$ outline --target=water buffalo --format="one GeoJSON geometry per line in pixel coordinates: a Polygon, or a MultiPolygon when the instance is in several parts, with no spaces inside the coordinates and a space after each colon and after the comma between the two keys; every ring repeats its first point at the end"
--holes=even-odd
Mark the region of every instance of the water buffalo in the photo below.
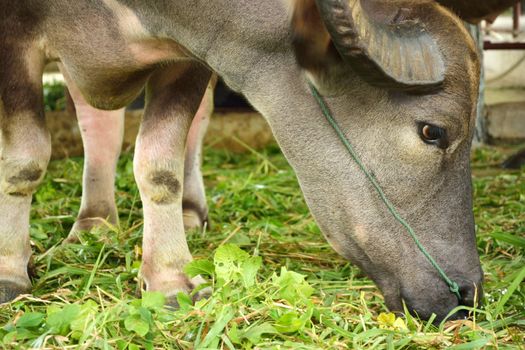
{"type": "MultiPolygon", "coordinates": [[[[0,301],[7,301],[31,288],[26,266],[30,255],[28,220],[32,194],[43,177],[50,155],[50,142],[43,116],[41,74],[47,61],[60,61],[64,71],[88,103],[98,109],[116,110],[130,103],[146,85],[147,103],[136,148],[134,167],[144,211],[143,263],[141,272],[149,290],[162,291],[169,297],[180,291],[190,291],[201,279],[188,280],[181,269],[191,258],[184,233],[182,201],[185,143],[192,122],[214,70],[232,88],[242,93],[266,117],[282,149],[296,173],[310,209],[332,247],[358,265],[379,285],[391,310],[401,310],[403,300],[409,309],[425,319],[435,312],[440,320],[457,304],[472,305],[481,293],[482,274],[476,249],[472,212],[469,155],[479,80],[479,60],[474,43],[455,14],[437,2],[449,5],[445,0],[328,0],[204,1],[84,0],[12,1],[0,0],[0,238],[0,301]],[[416,231],[423,245],[449,276],[460,285],[460,298],[455,296],[385,206],[325,119],[306,82],[310,81],[322,95],[342,129],[395,206],[416,231]]],[[[502,1],[484,0],[480,16],[491,13],[502,1]]],[[[453,9],[464,18],[469,1],[453,1],[453,9]]]]}

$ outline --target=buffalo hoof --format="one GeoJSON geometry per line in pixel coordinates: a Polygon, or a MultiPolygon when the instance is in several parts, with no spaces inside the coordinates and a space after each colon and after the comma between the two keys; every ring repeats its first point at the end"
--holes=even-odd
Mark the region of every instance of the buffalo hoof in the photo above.
{"type": "Polygon", "coordinates": [[[183,218],[184,226],[185,230],[197,229],[201,230],[205,228],[209,228],[209,224],[208,217],[207,213],[201,212],[197,210],[191,209],[183,209],[183,218]]]}
{"type": "Polygon", "coordinates": [[[113,225],[106,220],[102,218],[88,218],[78,219],[73,226],[68,236],[63,243],[66,244],[74,244],[79,242],[79,237],[81,232],[88,232],[96,228],[109,228],[113,225]]]}
{"type": "Polygon", "coordinates": [[[207,282],[200,276],[197,276],[191,279],[182,273],[178,273],[173,280],[162,285],[157,284],[157,288],[150,289],[162,292],[166,295],[166,306],[177,309],[180,308],[176,297],[180,292],[188,295],[192,295],[193,302],[209,297],[211,294],[211,288],[208,287],[200,289],[197,293],[193,293],[196,287],[207,282]]]}
{"type": "Polygon", "coordinates": [[[11,281],[0,281],[0,304],[6,303],[12,301],[17,297],[22,294],[26,294],[30,293],[31,289],[30,287],[18,284],[11,281]]]}
{"type": "MultiPolygon", "coordinates": [[[[192,298],[193,303],[194,303],[200,300],[210,298],[212,289],[208,287],[208,288],[201,290],[193,295],[192,298]]],[[[166,306],[170,308],[177,309],[179,309],[180,306],[177,299],[177,294],[179,293],[176,293],[166,298],[166,306]]]]}

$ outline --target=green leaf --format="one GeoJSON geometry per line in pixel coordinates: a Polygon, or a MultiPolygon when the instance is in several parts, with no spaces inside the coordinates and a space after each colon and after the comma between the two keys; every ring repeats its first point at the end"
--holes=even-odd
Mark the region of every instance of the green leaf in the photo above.
{"type": "Polygon", "coordinates": [[[247,246],[251,244],[251,240],[249,236],[241,232],[239,232],[233,236],[230,240],[229,242],[238,246],[247,246]]]}
{"type": "Polygon", "coordinates": [[[3,339],[4,344],[7,344],[20,341],[33,339],[37,338],[41,334],[37,333],[36,333],[24,328],[21,328],[16,331],[12,332],[11,332],[5,335],[3,339]]]}
{"type": "Polygon", "coordinates": [[[137,313],[141,316],[142,320],[143,320],[148,323],[151,324],[153,323],[153,319],[151,311],[148,309],[143,307],[139,307],[138,309],[137,307],[137,313]]]}
{"type": "Polygon", "coordinates": [[[295,332],[299,330],[304,326],[304,322],[299,316],[297,312],[293,311],[286,313],[279,318],[276,323],[275,327],[279,332],[284,333],[291,333],[295,332]]]}
{"type": "Polygon", "coordinates": [[[228,244],[218,248],[215,254],[214,260],[215,270],[218,279],[223,281],[224,283],[241,281],[246,289],[254,285],[256,281],[257,272],[261,268],[262,262],[262,257],[253,257],[235,245],[228,244]]]}
{"type": "Polygon", "coordinates": [[[187,294],[183,292],[179,292],[176,296],[179,306],[180,310],[184,311],[188,310],[192,307],[193,303],[193,301],[191,297],[187,294]]]}
{"type": "Polygon", "coordinates": [[[17,336],[17,332],[15,331],[13,331],[8,333],[2,338],[2,342],[5,344],[9,344],[12,343],[16,340],[17,336]]]}
{"type": "Polygon", "coordinates": [[[264,334],[276,334],[279,332],[268,322],[260,324],[255,324],[246,329],[239,330],[238,326],[235,322],[230,326],[228,332],[228,336],[231,341],[236,344],[241,344],[244,339],[246,339],[250,342],[255,345],[260,343],[261,339],[264,334]]]}
{"type": "Polygon", "coordinates": [[[265,334],[274,334],[278,333],[278,332],[275,327],[273,327],[270,323],[266,322],[259,325],[255,325],[249,328],[244,332],[243,336],[247,339],[253,344],[255,345],[261,342],[262,335],[265,334]]]}
{"type": "Polygon", "coordinates": [[[214,256],[214,260],[215,264],[220,263],[231,263],[237,261],[242,261],[246,260],[249,256],[249,254],[241,249],[237,246],[232,244],[227,244],[219,247],[216,251],[214,256]]]}
{"type": "Polygon", "coordinates": [[[16,327],[19,328],[34,328],[40,326],[45,317],[46,316],[42,313],[26,312],[24,315],[19,318],[16,322],[16,327]]]}
{"type": "Polygon", "coordinates": [[[194,260],[189,263],[185,266],[184,271],[188,276],[192,278],[198,275],[205,276],[213,276],[215,270],[215,266],[211,261],[207,260],[194,260]]]}
{"type": "Polygon", "coordinates": [[[140,315],[136,314],[135,315],[131,315],[126,318],[124,322],[125,327],[127,331],[133,332],[142,337],[146,336],[146,335],[149,331],[149,325],[146,321],[142,319],[140,315]]]}
{"type": "Polygon", "coordinates": [[[89,300],[80,307],[80,311],[77,317],[71,322],[70,327],[73,332],[73,339],[79,339],[83,336],[86,329],[90,321],[94,321],[95,316],[98,311],[98,306],[93,300],[89,300]]]}
{"type": "Polygon", "coordinates": [[[248,288],[254,285],[256,281],[257,272],[258,272],[262,265],[262,258],[259,256],[255,257],[251,257],[246,260],[242,265],[242,273],[243,283],[246,288],[248,288]]]}
{"type": "Polygon", "coordinates": [[[295,305],[298,303],[306,303],[314,290],[305,280],[305,276],[292,271],[288,271],[285,267],[282,267],[280,276],[274,275],[272,279],[274,286],[278,288],[277,298],[287,300],[290,304],[295,305]]]}
{"type": "Polygon", "coordinates": [[[141,303],[142,307],[149,309],[157,309],[161,308],[165,305],[166,301],[166,298],[164,294],[160,292],[151,291],[151,292],[146,291],[142,293],[142,299],[141,303]]]}
{"type": "Polygon", "coordinates": [[[47,325],[55,334],[65,335],[69,332],[71,324],[78,316],[81,310],[80,306],[75,304],[71,304],[66,306],[62,309],[53,312],[49,314],[46,320],[47,325]]]}
{"type": "Polygon", "coordinates": [[[215,270],[218,278],[223,280],[225,283],[238,280],[238,276],[235,272],[240,272],[240,265],[249,258],[249,254],[245,252],[238,247],[232,244],[228,244],[222,246],[217,249],[215,254],[214,259],[215,270]]]}

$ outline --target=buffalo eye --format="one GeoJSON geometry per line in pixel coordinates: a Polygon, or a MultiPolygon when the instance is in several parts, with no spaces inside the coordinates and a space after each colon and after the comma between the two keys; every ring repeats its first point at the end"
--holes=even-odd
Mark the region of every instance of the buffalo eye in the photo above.
{"type": "Polygon", "coordinates": [[[419,123],[418,127],[419,131],[419,135],[424,142],[431,145],[435,145],[440,148],[444,149],[448,147],[448,140],[446,130],[442,128],[432,124],[426,123],[419,123]]]}

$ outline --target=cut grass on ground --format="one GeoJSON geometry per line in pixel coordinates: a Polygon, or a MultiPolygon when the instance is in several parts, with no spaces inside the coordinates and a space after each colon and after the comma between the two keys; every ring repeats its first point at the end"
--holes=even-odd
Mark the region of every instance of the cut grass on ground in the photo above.
{"type": "Polygon", "coordinates": [[[96,231],[83,236],[83,245],[60,246],[72,225],[80,203],[82,160],[75,159],[52,162],[45,181],[36,195],[32,209],[31,234],[33,250],[33,293],[0,308],[0,339],[4,348],[167,349],[436,349],[523,348],[525,325],[524,295],[525,171],[505,172],[495,168],[504,155],[496,149],[484,148],[474,153],[475,216],[477,221],[478,245],[485,273],[486,305],[480,310],[474,310],[472,320],[449,322],[438,327],[412,318],[402,319],[388,313],[381,295],[371,281],[363,277],[359,270],[337,255],[323,239],[304,202],[293,173],[278,150],[272,147],[253,155],[235,155],[222,151],[207,150],[204,168],[212,226],[206,233],[194,232],[189,234],[190,247],[197,261],[188,267],[188,272],[207,275],[215,290],[213,297],[192,306],[187,297],[179,296],[180,311],[163,309],[163,296],[147,292],[139,300],[142,220],[139,196],[133,179],[131,156],[125,156],[120,160],[117,184],[117,203],[120,210],[121,230],[96,231]]]}

